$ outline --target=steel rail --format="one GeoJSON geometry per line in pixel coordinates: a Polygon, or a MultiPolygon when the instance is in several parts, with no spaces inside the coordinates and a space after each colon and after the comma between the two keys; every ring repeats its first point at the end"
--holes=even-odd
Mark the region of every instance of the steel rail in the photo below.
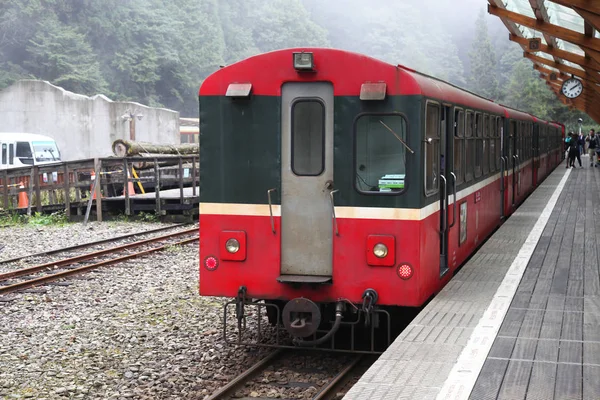
{"type": "Polygon", "coordinates": [[[92,246],[114,241],[122,240],[127,238],[149,234],[163,231],[187,225],[190,223],[181,223],[179,224],[175,224],[167,227],[163,227],[141,232],[134,233],[100,240],[67,247],[63,248],[45,251],[26,255],[4,260],[0,260],[0,265],[15,262],[27,258],[49,255],[92,246]]]}
{"type": "Polygon", "coordinates": [[[59,267],[94,258],[121,250],[137,247],[142,245],[159,241],[187,234],[196,233],[198,229],[195,228],[147,239],[114,247],[97,251],[74,257],[25,268],[4,273],[0,273],[0,281],[31,274],[55,267],[59,267]]]}
{"type": "Polygon", "coordinates": [[[250,368],[239,375],[223,387],[204,400],[220,400],[232,395],[248,381],[252,379],[254,376],[265,368],[269,366],[269,363],[281,355],[284,351],[284,349],[277,349],[266,357],[256,363],[250,368]]]}
{"type": "Polygon", "coordinates": [[[322,400],[335,397],[335,393],[333,393],[333,389],[339,388],[339,383],[354,369],[363,358],[363,355],[360,355],[355,358],[339,373],[325,386],[318,392],[316,396],[311,399],[314,400],[322,400]]]}
{"type": "Polygon", "coordinates": [[[100,267],[114,264],[134,258],[140,257],[148,254],[162,250],[168,246],[183,245],[199,240],[199,236],[193,238],[187,239],[174,243],[167,244],[147,250],[135,253],[129,254],[116,258],[111,259],[69,270],[53,274],[22,282],[16,283],[11,285],[0,287],[0,294],[5,294],[29,288],[50,282],[73,275],[76,275],[100,267]]]}

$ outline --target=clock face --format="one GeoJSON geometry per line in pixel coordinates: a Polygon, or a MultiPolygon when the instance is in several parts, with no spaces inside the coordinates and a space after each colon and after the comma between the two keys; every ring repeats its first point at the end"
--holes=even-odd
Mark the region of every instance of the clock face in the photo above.
{"type": "Polygon", "coordinates": [[[583,85],[581,81],[575,78],[571,78],[564,82],[562,88],[562,93],[568,98],[572,99],[578,97],[582,93],[583,89],[583,85]]]}

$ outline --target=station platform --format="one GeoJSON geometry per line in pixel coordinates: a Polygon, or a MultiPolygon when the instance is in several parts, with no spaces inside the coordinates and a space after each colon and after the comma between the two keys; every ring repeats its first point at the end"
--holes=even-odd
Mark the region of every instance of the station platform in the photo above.
{"type": "Polygon", "coordinates": [[[345,400],[410,399],[426,400],[431,399],[540,399],[600,399],[600,279],[598,258],[600,253],[600,225],[596,211],[600,202],[600,170],[585,165],[584,169],[566,169],[563,163],[541,184],[463,267],[449,283],[420,313],[345,396],[345,400]]]}

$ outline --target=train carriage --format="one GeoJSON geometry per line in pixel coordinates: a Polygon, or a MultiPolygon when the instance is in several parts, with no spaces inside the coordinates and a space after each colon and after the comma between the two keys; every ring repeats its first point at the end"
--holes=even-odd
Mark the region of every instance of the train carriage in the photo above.
{"type": "Polygon", "coordinates": [[[236,297],[238,318],[251,298],[265,300],[272,323],[281,322],[297,344],[308,346],[322,343],[345,321],[356,321],[356,314],[375,324],[377,312],[398,307],[420,307],[446,284],[456,270],[552,169],[559,160],[547,161],[548,168],[534,173],[535,141],[547,135],[535,127],[548,124],[520,111],[512,110],[447,83],[399,65],[393,65],[359,54],[333,49],[311,48],[281,50],[255,56],[218,70],[204,81],[199,92],[202,139],[200,145],[200,295],[236,297]],[[325,321],[334,322],[321,333],[325,321]]]}

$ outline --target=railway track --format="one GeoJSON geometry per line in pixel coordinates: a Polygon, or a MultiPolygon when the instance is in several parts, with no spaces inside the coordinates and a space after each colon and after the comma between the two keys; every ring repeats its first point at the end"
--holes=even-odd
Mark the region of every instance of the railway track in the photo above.
{"type": "Polygon", "coordinates": [[[375,360],[376,356],[360,354],[345,355],[301,350],[278,349],[270,354],[236,377],[226,385],[212,394],[205,400],[222,400],[240,398],[252,398],[258,400],[266,400],[274,397],[290,399],[297,398],[306,398],[307,391],[316,392],[311,398],[315,400],[324,400],[337,399],[349,389],[355,380],[362,375],[375,360]]]}
{"type": "MultiPolygon", "coordinates": [[[[6,272],[0,274],[0,295],[6,294],[31,288],[76,275],[98,268],[112,265],[160,251],[168,247],[192,243],[199,240],[197,228],[192,228],[125,244],[42,264],[6,272]]],[[[162,229],[143,232],[145,234],[167,229],[162,229]]],[[[81,245],[68,248],[69,252],[75,247],[81,249],[81,245]]],[[[125,237],[131,237],[139,234],[125,235],[125,237]]],[[[123,239],[123,236],[112,240],[123,239]]],[[[107,239],[99,242],[106,243],[107,239]]]]}
{"type": "Polygon", "coordinates": [[[125,240],[132,238],[166,231],[182,227],[188,225],[186,222],[181,224],[176,224],[140,232],[113,237],[91,242],[84,243],[77,245],[35,253],[4,260],[0,260],[0,265],[9,264],[30,258],[46,256],[66,252],[73,252],[71,251],[102,245],[107,243],[125,240]]]}

